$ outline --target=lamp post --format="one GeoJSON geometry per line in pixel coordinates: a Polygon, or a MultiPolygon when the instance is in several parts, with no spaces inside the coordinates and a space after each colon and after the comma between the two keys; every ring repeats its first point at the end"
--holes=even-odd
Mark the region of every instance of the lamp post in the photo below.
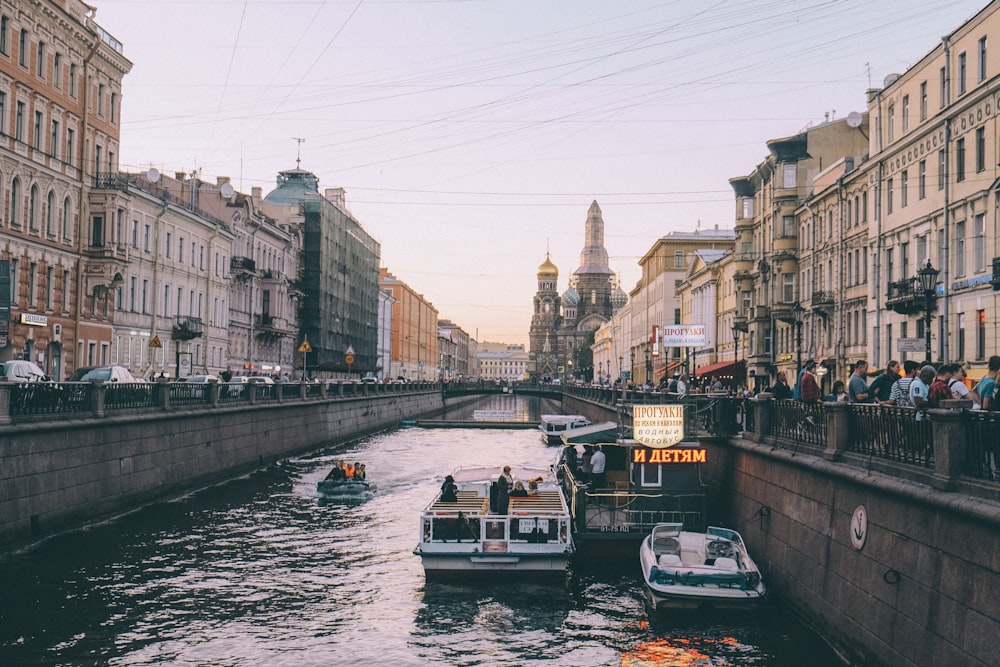
{"type": "Polygon", "coordinates": [[[802,330],[804,310],[800,303],[796,303],[792,309],[794,321],[796,328],[797,358],[796,379],[796,384],[798,383],[802,372],[802,330]]]}
{"type": "Polygon", "coordinates": [[[623,370],[623,362],[624,360],[622,355],[620,355],[619,358],[619,366],[618,368],[619,374],[618,378],[620,382],[622,380],[623,370]]]}
{"type": "Polygon", "coordinates": [[[738,374],[739,352],[739,342],[741,330],[735,323],[732,327],[732,331],[734,343],[734,357],[735,359],[733,377],[733,387],[734,395],[738,390],[738,374]]]}
{"type": "Polygon", "coordinates": [[[634,347],[630,352],[630,375],[629,380],[634,383],[635,371],[635,352],[634,347]]]}
{"type": "Polygon", "coordinates": [[[926,265],[918,271],[919,282],[925,297],[925,341],[926,363],[931,363],[931,313],[934,306],[935,292],[939,270],[932,267],[929,258],[926,265]]]}
{"type": "Polygon", "coordinates": [[[649,385],[652,367],[649,349],[645,349],[645,369],[646,373],[645,380],[645,384],[649,385]]]}

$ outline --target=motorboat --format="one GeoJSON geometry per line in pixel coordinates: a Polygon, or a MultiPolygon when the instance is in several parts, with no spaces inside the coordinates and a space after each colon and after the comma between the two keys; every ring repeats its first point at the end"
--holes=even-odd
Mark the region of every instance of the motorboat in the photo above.
{"type": "Polygon", "coordinates": [[[591,422],[581,415],[541,415],[539,427],[542,439],[547,444],[560,444],[565,433],[574,429],[590,425],[591,422]]]}
{"type": "Polygon", "coordinates": [[[515,467],[510,471],[517,488],[517,481],[527,488],[532,479],[538,488],[532,496],[505,495],[497,481],[503,470],[499,467],[459,468],[452,473],[456,489],[454,501],[442,500],[442,492],[438,490],[433,500],[421,511],[419,541],[413,553],[420,557],[427,576],[508,573],[546,575],[564,575],[570,558],[575,550],[570,528],[570,515],[562,489],[551,470],[515,467]]]}
{"type": "Polygon", "coordinates": [[[342,464],[336,464],[324,479],[317,483],[317,492],[324,496],[357,496],[376,491],[375,484],[362,477],[357,477],[352,469],[346,469],[342,464]]]}
{"type": "Polygon", "coordinates": [[[641,544],[639,554],[644,583],[653,605],[658,609],[707,607],[720,608],[740,608],[751,607],[765,597],[766,589],[757,567],[751,558],[739,533],[725,528],[709,527],[703,532],[685,531],[681,523],[663,523],[655,526],[641,544]]]}

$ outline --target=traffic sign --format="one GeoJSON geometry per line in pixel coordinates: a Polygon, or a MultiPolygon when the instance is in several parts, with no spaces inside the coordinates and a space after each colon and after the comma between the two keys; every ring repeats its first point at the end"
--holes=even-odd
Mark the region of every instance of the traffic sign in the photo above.
{"type": "Polygon", "coordinates": [[[354,355],[355,351],[352,345],[348,345],[348,346],[345,352],[345,355],[354,355]]]}
{"type": "Polygon", "coordinates": [[[150,341],[148,345],[149,348],[162,348],[162,343],[158,335],[154,335],[150,341]]]}
{"type": "Polygon", "coordinates": [[[353,365],[355,358],[354,359],[354,354],[349,353],[345,355],[345,362],[348,366],[353,365]]]}
{"type": "Polygon", "coordinates": [[[304,339],[300,346],[298,348],[298,352],[304,353],[308,353],[313,351],[310,344],[309,345],[308,339],[304,339]]]}

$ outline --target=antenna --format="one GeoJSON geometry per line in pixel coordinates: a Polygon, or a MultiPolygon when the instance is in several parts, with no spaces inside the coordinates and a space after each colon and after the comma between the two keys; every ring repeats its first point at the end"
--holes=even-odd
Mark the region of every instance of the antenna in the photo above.
{"type": "Polygon", "coordinates": [[[293,138],[298,144],[297,150],[296,167],[298,169],[300,168],[301,156],[301,144],[305,142],[305,138],[293,137],[293,138]]]}

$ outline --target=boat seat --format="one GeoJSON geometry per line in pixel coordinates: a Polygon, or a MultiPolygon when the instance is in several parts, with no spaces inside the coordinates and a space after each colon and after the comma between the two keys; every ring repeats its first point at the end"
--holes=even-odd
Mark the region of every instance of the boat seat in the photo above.
{"type": "Polygon", "coordinates": [[[671,554],[669,553],[660,555],[658,559],[658,565],[662,567],[678,567],[682,566],[682,562],[680,556],[676,554],[671,554]]]}
{"type": "Polygon", "coordinates": [[[661,555],[668,554],[679,555],[680,551],[680,544],[679,540],[673,537],[658,537],[654,539],[653,548],[654,554],[659,556],[661,555]]]}
{"type": "Polygon", "coordinates": [[[716,568],[727,571],[737,571],[739,568],[736,560],[728,557],[720,557],[715,559],[714,564],[716,568]]]}

